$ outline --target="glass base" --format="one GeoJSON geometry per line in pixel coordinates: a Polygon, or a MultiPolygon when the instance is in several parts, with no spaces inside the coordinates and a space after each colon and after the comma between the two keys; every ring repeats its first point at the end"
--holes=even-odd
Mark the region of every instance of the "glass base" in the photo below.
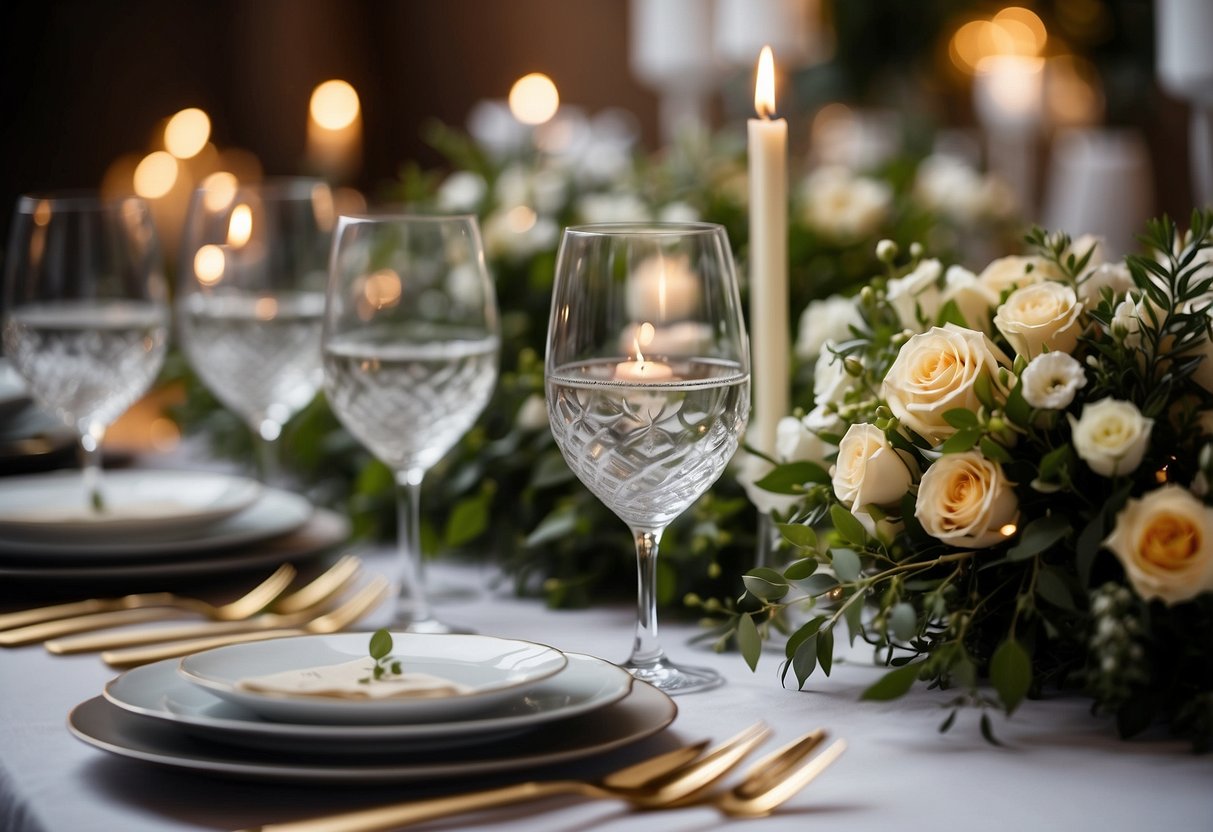
{"type": "Polygon", "coordinates": [[[713,669],[675,664],[663,657],[657,660],[640,664],[629,661],[621,666],[636,678],[649,683],[670,696],[706,691],[724,684],[724,678],[713,669]]]}

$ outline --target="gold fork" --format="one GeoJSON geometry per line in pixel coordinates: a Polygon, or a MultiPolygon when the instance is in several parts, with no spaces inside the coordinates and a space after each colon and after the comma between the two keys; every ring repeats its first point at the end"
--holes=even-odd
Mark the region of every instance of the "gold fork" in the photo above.
{"type": "MultiPolygon", "coordinates": [[[[0,646],[19,646],[69,634],[146,621],[161,620],[179,615],[182,611],[201,615],[212,620],[237,620],[250,617],[263,609],[286,589],[294,579],[297,570],[289,564],[283,564],[264,581],[239,598],[222,605],[215,605],[196,599],[168,593],[145,593],[115,598],[66,604],[40,610],[57,609],[56,620],[43,620],[39,623],[20,626],[0,632],[0,646]],[[72,612],[71,608],[82,609],[86,605],[93,607],[91,612],[72,612]]],[[[22,613],[14,613],[9,616],[10,621],[22,613]]]]}
{"type": "Polygon", "coordinates": [[[804,789],[845,751],[847,746],[844,740],[838,740],[806,765],[800,765],[824,739],[824,732],[816,731],[811,734],[794,741],[755,762],[747,771],[738,785],[705,801],[730,817],[756,818],[768,815],[804,789]]]}
{"type": "Polygon", "coordinates": [[[322,612],[322,606],[353,580],[361,570],[361,561],[355,556],[345,555],[324,572],[303,587],[279,598],[271,604],[269,612],[241,620],[200,622],[128,631],[91,633],[48,640],[44,645],[49,652],[58,655],[92,652],[225,634],[299,626],[322,612]]]}
{"type": "Polygon", "coordinates": [[[100,657],[111,667],[124,669],[164,659],[172,658],[231,644],[311,634],[327,634],[341,631],[370,611],[389,594],[390,584],[384,577],[377,576],[338,606],[298,627],[230,634],[103,652],[100,657]]]}
{"type": "Polygon", "coordinates": [[[260,826],[244,832],[376,832],[434,819],[556,795],[573,794],[586,797],[622,799],[640,807],[657,807],[673,801],[680,801],[702,793],[729,773],[747,755],[770,735],[770,730],[759,722],[701,757],[706,742],[674,750],[610,774],[597,781],[558,780],[526,782],[499,788],[385,806],[300,821],[260,826]]]}

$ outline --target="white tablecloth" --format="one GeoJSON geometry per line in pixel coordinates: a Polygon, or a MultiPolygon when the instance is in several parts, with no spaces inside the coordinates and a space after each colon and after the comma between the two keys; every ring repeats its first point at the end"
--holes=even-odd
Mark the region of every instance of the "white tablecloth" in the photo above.
{"type": "MultiPolygon", "coordinates": [[[[1012,719],[993,719],[1004,748],[991,747],[980,737],[976,712],[963,712],[949,735],[937,734],[946,695],[920,690],[895,703],[859,703],[857,694],[879,674],[859,649],[835,667],[833,678],[814,677],[805,693],[781,688],[776,673],[780,654],[766,653],[753,674],[737,654],[718,655],[684,643],[694,626],[665,626],[666,647],[676,658],[714,667],[727,676],[727,684],[713,691],[678,698],[679,714],[669,733],[608,757],[566,767],[565,775],[594,775],[668,746],[670,740],[721,739],[762,718],[776,729],[776,743],[820,725],[849,741],[850,749],[824,776],[775,817],[758,821],[723,821],[712,809],[694,808],[636,818],[618,803],[561,800],[491,812],[438,825],[443,829],[616,830],[698,830],[720,826],[769,830],[827,828],[856,832],[930,829],[1098,829],[1102,830],[1213,829],[1213,758],[1192,756],[1185,745],[1159,736],[1123,744],[1109,721],[1090,716],[1085,700],[1069,698],[1026,702],[1012,719]]],[[[52,658],[37,646],[0,652],[0,830],[11,832],[131,832],[238,828],[453,789],[453,785],[366,788],[265,785],[213,779],[116,758],[82,744],[69,735],[63,723],[72,705],[97,694],[113,673],[94,656],[52,658]]],[[[445,616],[485,633],[530,639],[615,660],[623,659],[630,646],[634,612],[626,607],[550,612],[537,603],[486,590],[477,601],[444,604],[445,616]]],[[[483,573],[448,570],[437,573],[484,584],[483,573]]],[[[390,560],[379,555],[369,561],[373,569],[390,570],[390,560]]],[[[381,616],[365,622],[369,630],[383,622],[381,616]]]]}

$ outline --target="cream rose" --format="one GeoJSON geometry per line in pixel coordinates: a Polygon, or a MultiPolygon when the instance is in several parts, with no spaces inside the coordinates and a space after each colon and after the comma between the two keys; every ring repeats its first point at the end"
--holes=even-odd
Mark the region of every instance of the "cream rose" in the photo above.
{"type": "Polygon", "coordinates": [[[847,373],[843,357],[830,351],[833,346],[833,342],[828,342],[815,363],[813,391],[815,404],[819,406],[830,404],[840,404],[844,400],[846,393],[854,387],[856,379],[847,373]]]}
{"type": "Polygon", "coordinates": [[[1029,256],[1009,256],[994,260],[979,274],[978,279],[999,297],[1004,291],[1017,287],[1022,287],[1048,279],[1059,280],[1065,278],[1055,265],[1041,257],[1029,256]]]}
{"type": "Polygon", "coordinates": [[[982,372],[988,373],[997,393],[1005,396],[1006,392],[998,380],[999,366],[1009,364],[1008,358],[982,333],[948,324],[911,337],[900,349],[882,384],[882,396],[902,423],[935,445],[957,432],[943,417],[947,411],[959,408],[977,410],[980,405],[974,387],[982,372]]]}
{"type": "Polygon", "coordinates": [[[952,266],[947,270],[942,300],[944,305],[953,301],[969,328],[981,330],[989,335],[991,331],[990,312],[998,305],[999,295],[979,280],[976,275],[960,266],[952,266]]]}
{"type": "Polygon", "coordinates": [[[1110,289],[1114,296],[1123,296],[1136,287],[1128,267],[1122,262],[1106,263],[1099,265],[1079,278],[1077,289],[1079,299],[1088,306],[1099,303],[1103,288],[1110,289]]]}
{"type": "Polygon", "coordinates": [[[1097,473],[1107,477],[1131,473],[1140,465],[1149,441],[1153,420],[1143,416],[1135,405],[1130,402],[1107,398],[1084,406],[1079,420],[1068,414],[1072,435],[1072,443],[1078,455],[1097,473]]]}
{"type": "Polygon", "coordinates": [[[863,322],[854,300],[835,295],[825,299],[810,302],[800,317],[797,341],[795,347],[796,354],[803,359],[812,360],[818,357],[827,343],[842,341],[851,338],[851,326],[861,327],[863,322]]]}
{"type": "Polygon", "coordinates": [[[1031,361],[1020,376],[1020,384],[1023,395],[1028,404],[1035,408],[1051,410],[1061,410],[1069,406],[1078,390],[1087,384],[1087,380],[1082,365],[1069,354],[1062,352],[1050,352],[1038,356],[1031,361]]]}
{"type": "Polygon", "coordinates": [[[1165,485],[1139,499],[1130,499],[1117,516],[1115,528],[1104,544],[1119,559],[1135,591],[1144,599],[1158,599],[1169,605],[1188,600],[1202,593],[1213,591],[1213,511],[1185,489],[1176,485],[1165,485]]]}
{"type": "Polygon", "coordinates": [[[934,322],[942,305],[941,294],[937,284],[942,271],[942,265],[937,258],[921,261],[914,270],[902,277],[890,280],[887,287],[886,299],[897,313],[903,325],[916,328],[922,320],[930,323],[934,322]]]}
{"type": "Polygon", "coordinates": [[[834,491],[839,500],[852,510],[867,505],[889,505],[897,502],[906,494],[912,483],[912,474],[899,453],[892,447],[883,431],[871,424],[852,424],[839,444],[837,461],[830,471],[834,491]]]}
{"type": "Polygon", "coordinates": [[[974,451],[961,453],[944,455],[927,469],[921,480],[915,506],[915,516],[928,534],[941,541],[957,547],[986,548],[1005,540],[1014,531],[1018,518],[1018,500],[1000,465],[974,451]]]}
{"type": "Polygon", "coordinates": [[[1042,352],[1046,346],[1051,351],[1072,352],[1082,328],[1081,316],[1084,309],[1071,286],[1051,281],[1045,281],[1017,289],[1011,293],[999,308],[994,318],[994,323],[1018,354],[1030,359],[1042,352]]]}

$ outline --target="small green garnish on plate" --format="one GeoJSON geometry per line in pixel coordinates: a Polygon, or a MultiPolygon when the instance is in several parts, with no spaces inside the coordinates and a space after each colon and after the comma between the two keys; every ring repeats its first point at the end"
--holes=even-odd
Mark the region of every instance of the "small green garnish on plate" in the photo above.
{"type": "Polygon", "coordinates": [[[390,655],[393,647],[393,641],[389,631],[381,628],[372,634],[369,644],[369,653],[371,658],[375,660],[371,676],[358,680],[363,684],[368,684],[373,680],[377,681],[388,675],[402,675],[402,666],[400,660],[390,655]]]}

